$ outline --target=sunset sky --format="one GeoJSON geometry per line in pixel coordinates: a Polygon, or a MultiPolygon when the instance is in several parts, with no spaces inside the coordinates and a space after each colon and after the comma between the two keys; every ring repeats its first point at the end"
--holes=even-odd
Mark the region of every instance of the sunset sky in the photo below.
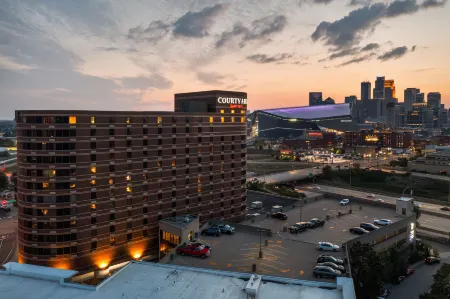
{"type": "Polygon", "coordinates": [[[444,104],[450,105],[450,8],[446,0],[399,0],[395,1],[345,0],[235,0],[228,1],[204,0],[100,0],[84,1],[62,0],[1,0],[0,5],[0,119],[13,119],[15,109],[143,110],[173,110],[173,93],[217,89],[233,90],[247,92],[249,109],[307,105],[309,91],[320,91],[342,103],[346,95],[360,95],[360,82],[366,80],[374,81],[376,76],[382,75],[395,80],[398,99],[403,102],[403,90],[408,87],[420,88],[424,92],[441,92],[444,104]]]}

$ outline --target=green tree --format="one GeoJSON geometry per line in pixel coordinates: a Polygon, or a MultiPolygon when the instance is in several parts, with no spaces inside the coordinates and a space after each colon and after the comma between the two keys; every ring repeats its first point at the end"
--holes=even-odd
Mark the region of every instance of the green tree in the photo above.
{"type": "Polygon", "coordinates": [[[399,158],[397,164],[400,167],[407,167],[408,165],[408,159],[406,158],[399,158]]]}
{"type": "Polygon", "coordinates": [[[416,215],[416,220],[417,220],[419,219],[421,215],[421,211],[419,207],[420,206],[414,205],[414,212],[416,215]]]}
{"type": "Polygon", "coordinates": [[[397,166],[398,166],[398,162],[393,160],[392,159],[389,163],[390,166],[394,168],[397,166]]]}
{"type": "Polygon", "coordinates": [[[362,244],[359,241],[352,246],[349,253],[352,275],[354,282],[356,295],[358,299],[368,299],[377,298],[380,292],[384,266],[381,259],[372,248],[369,244],[362,244]]]}
{"type": "Polygon", "coordinates": [[[444,263],[434,276],[434,283],[432,284],[430,292],[420,295],[420,299],[446,299],[450,298],[450,264],[444,263]]]}
{"type": "Polygon", "coordinates": [[[329,165],[327,165],[322,168],[324,178],[327,179],[332,179],[332,167],[329,165]]]}
{"type": "Polygon", "coordinates": [[[0,172],[0,189],[7,189],[8,185],[8,179],[4,172],[0,172]]]}

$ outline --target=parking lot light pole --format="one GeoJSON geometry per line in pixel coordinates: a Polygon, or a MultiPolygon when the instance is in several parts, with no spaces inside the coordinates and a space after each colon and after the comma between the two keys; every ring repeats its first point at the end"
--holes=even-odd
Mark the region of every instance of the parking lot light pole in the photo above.
{"type": "Polygon", "coordinates": [[[259,258],[261,259],[263,258],[262,247],[262,233],[266,231],[262,229],[257,230],[260,232],[260,245],[259,258]]]}
{"type": "Polygon", "coordinates": [[[300,222],[302,222],[302,213],[303,203],[300,203],[300,222]]]}

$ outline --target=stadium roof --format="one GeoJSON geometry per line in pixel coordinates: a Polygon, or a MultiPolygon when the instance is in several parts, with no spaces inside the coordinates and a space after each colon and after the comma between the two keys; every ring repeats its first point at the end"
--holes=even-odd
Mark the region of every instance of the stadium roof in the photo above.
{"type": "Polygon", "coordinates": [[[277,108],[273,109],[259,110],[261,111],[270,114],[278,116],[283,118],[298,119],[320,119],[324,118],[347,117],[351,116],[350,104],[337,104],[335,105],[306,106],[299,107],[277,108]]]}

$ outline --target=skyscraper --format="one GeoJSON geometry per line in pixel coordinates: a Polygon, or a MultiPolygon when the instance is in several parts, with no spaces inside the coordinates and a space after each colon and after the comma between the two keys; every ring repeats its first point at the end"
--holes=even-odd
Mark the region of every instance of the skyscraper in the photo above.
{"type": "Polygon", "coordinates": [[[373,90],[373,98],[376,99],[384,99],[385,97],[385,77],[383,76],[378,76],[375,82],[375,86],[373,90]]]}
{"type": "Polygon", "coordinates": [[[440,108],[441,102],[441,94],[438,92],[431,92],[427,94],[427,101],[428,105],[434,108],[440,108]]]}
{"type": "Polygon", "coordinates": [[[404,90],[404,97],[405,111],[411,111],[412,109],[413,103],[414,105],[417,101],[417,94],[420,93],[420,89],[414,88],[408,88],[404,90]]]}
{"type": "Polygon", "coordinates": [[[357,99],[356,95],[352,95],[350,96],[346,96],[345,99],[345,103],[347,103],[356,104],[357,100],[357,99]]]}
{"type": "Polygon", "coordinates": [[[425,103],[425,94],[423,93],[418,93],[416,96],[416,103],[425,103]]]}
{"type": "Polygon", "coordinates": [[[361,100],[367,100],[371,99],[371,82],[365,81],[366,82],[361,82],[361,100]]]}
{"type": "Polygon", "coordinates": [[[390,100],[396,98],[396,92],[395,87],[394,80],[385,80],[384,87],[384,99],[388,99],[390,100]]]}
{"type": "Polygon", "coordinates": [[[322,96],[322,92],[310,92],[309,95],[309,106],[323,105],[322,104],[323,99],[322,96]]]}

